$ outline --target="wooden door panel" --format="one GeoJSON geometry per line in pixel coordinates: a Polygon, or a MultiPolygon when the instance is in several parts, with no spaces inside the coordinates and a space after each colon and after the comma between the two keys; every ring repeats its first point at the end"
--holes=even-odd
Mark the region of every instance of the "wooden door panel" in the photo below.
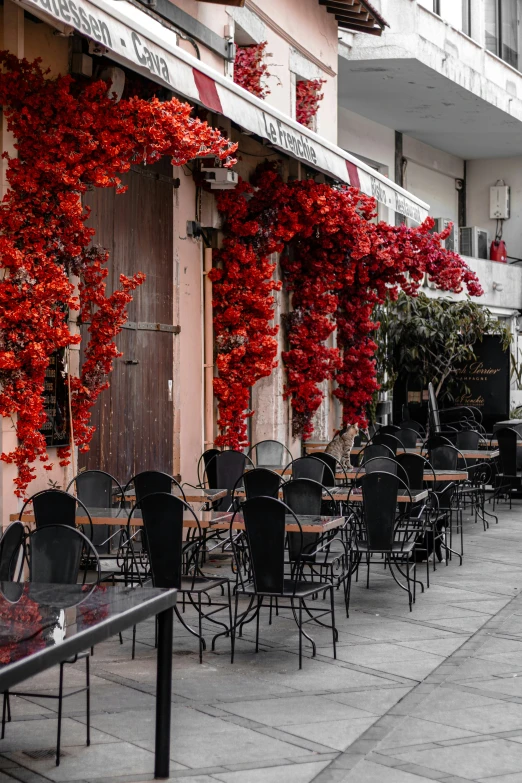
{"type": "MultiPolygon", "coordinates": [[[[123,356],[115,360],[109,388],[101,394],[93,410],[92,422],[97,428],[92,440],[91,451],[79,456],[80,467],[106,469],[124,483],[133,473],[146,469],[159,469],[172,473],[174,415],[173,404],[168,398],[168,380],[173,378],[173,334],[165,331],[151,331],[141,328],[125,328],[115,341],[123,356]]],[[[172,169],[168,160],[143,170],[145,176],[134,170],[121,179],[129,187],[125,194],[117,196],[113,189],[98,189],[86,195],[85,201],[92,209],[89,222],[96,230],[95,243],[108,249],[110,254],[107,290],[112,291],[119,282],[120,273],[130,275],[138,271],[144,272],[147,279],[135,292],[134,298],[128,309],[129,322],[172,324],[173,314],[173,214],[173,197],[172,184],[163,178],[171,175],[172,169]],[[163,175],[162,179],[153,178],[154,172],[163,175]]]]}

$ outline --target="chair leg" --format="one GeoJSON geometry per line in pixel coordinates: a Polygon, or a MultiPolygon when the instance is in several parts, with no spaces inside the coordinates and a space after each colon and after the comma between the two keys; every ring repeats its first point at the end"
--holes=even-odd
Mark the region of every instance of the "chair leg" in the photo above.
{"type": "Polygon", "coordinates": [[[333,651],[333,656],[336,660],[336,639],[335,616],[335,611],[334,596],[333,585],[330,589],[331,601],[331,617],[332,629],[333,651]]]}
{"type": "Polygon", "coordinates": [[[255,652],[258,653],[259,649],[259,637],[260,619],[260,615],[263,598],[258,596],[257,604],[256,621],[256,641],[255,652]]]}
{"type": "Polygon", "coordinates": [[[136,625],[133,626],[132,637],[132,653],[131,655],[133,661],[135,658],[136,636],[136,625]]]}
{"type": "Polygon", "coordinates": [[[236,631],[238,608],[238,594],[236,591],[235,595],[234,614],[233,621],[231,625],[231,665],[234,661],[235,645],[236,631]]]}
{"type": "Polygon", "coordinates": [[[8,700],[8,692],[6,691],[3,695],[3,701],[2,720],[2,724],[1,739],[5,739],[5,729],[6,719],[8,700]]]}
{"type": "Polygon", "coordinates": [[[302,669],[302,598],[299,599],[298,615],[299,623],[298,621],[299,637],[299,669],[302,669]]]}
{"type": "Polygon", "coordinates": [[[87,739],[86,743],[88,747],[91,743],[90,734],[90,659],[87,654],[86,661],[86,719],[87,739]]]}
{"type": "Polygon", "coordinates": [[[58,725],[57,736],[56,759],[56,766],[59,766],[60,762],[61,733],[62,716],[63,698],[63,679],[64,663],[61,662],[59,672],[59,682],[58,705],[58,725]]]}
{"type": "Polygon", "coordinates": [[[203,661],[203,652],[202,629],[202,623],[201,600],[201,591],[198,594],[198,620],[199,642],[199,661],[201,665],[203,661]]]}

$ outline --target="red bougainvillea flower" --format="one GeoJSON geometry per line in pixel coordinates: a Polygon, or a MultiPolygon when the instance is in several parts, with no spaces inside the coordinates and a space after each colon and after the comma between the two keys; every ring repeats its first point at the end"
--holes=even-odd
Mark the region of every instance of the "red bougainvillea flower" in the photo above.
{"type": "MultiPolygon", "coordinates": [[[[120,288],[107,296],[105,289],[107,252],[90,246],[94,231],[85,224],[90,212],[82,206],[81,195],[90,187],[113,187],[124,193],[119,175],[128,172],[133,163],[153,163],[167,154],[177,166],[199,156],[216,155],[230,165],[236,147],[205,123],[191,116],[191,107],[175,99],[164,102],[133,97],[115,102],[105,82],[75,82],[71,75],[51,79],[37,61],[31,63],[1,51],[0,98],[8,128],[16,138],[17,158],[8,158],[7,178],[9,187],[0,207],[0,416],[17,415],[18,446],[10,453],[1,455],[1,460],[17,465],[16,492],[21,496],[35,475],[34,461],[48,462],[44,437],[39,431],[45,419],[42,394],[49,358],[55,351],[78,343],[81,339],[68,328],[69,310],[79,310],[81,320],[90,322],[88,342],[80,378],[71,379],[73,421],[76,445],[86,449],[94,431],[89,425],[91,408],[106,385],[114,357],[119,356],[114,340],[126,321],[126,306],[131,300],[133,290],[145,280],[142,274],[120,278],[120,288]],[[79,300],[75,295],[70,275],[79,277],[79,300]]],[[[67,449],[61,451],[62,465],[67,464],[69,454],[67,449]]]]}
{"type": "Polygon", "coordinates": [[[326,83],[326,80],[316,79],[312,80],[299,80],[296,84],[296,121],[309,128],[312,128],[313,120],[317,113],[319,106],[319,102],[323,100],[324,96],[321,92],[322,84],[326,83]]]}
{"type": "Polygon", "coordinates": [[[368,405],[378,387],[374,357],[376,348],[372,335],[378,325],[372,319],[374,308],[388,296],[396,296],[401,289],[414,296],[426,272],[441,290],[460,291],[465,285],[469,294],[477,297],[483,293],[477,278],[458,255],[445,250],[440,243],[450,231],[432,234],[434,222],[430,217],[419,228],[374,223],[375,201],[351,187],[317,184],[314,180],[283,182],[275,166],[264,164],[257,169],[251,184],[243,182],[234,190],[222,193],[217,204],[223,215],[225,239],[221,250],[215,253],[217,265],[211,274],[214,284],[213,303],[219,377],[215,379],[215,393],[218,400],[220,434],[217,444],[239,449],[247,443],[250,389],[258,379],[270,375],[277,359],[276,326],[272,325],[275,292],[281,285],[273,280],[275,261],[269,262],[270,254],[283,252],[281,266],[287,288],[292,295],[292,308],[285,321],[289,348],[282,354],[288,376],[283,394],[291,399],[294,434],[308,438],[313,431],[312,420],[324,396],[319,384],[330,378],[336,381],[334,393],[343,405],[343,422],[365,425],[368,405]],[[326,345],[335,331],[338,345],[326,345]]]}
{"type": "Polygon", "coordinates": [[[238,46],[234,63],[234,82],[259,98],[263,99],[271,92],[263,83],[270,76],[267,65],[264,61],[267,42],[265,41],[258,44],[246,46],[238,46]]]}

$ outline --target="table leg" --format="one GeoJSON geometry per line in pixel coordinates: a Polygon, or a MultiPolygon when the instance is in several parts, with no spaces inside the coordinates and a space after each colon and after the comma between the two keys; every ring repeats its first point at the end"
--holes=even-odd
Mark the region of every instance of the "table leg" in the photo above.
{"type": "Polygon", "coordinates": [[[156,726],[155,749],[155,771],[154,775],[156,779],[165,779],[169,778],[170,754],[171,695],[172,677],[173,616],[173,610],[169,609],[158,614],[157,690],[156,695],[156,726]]]}

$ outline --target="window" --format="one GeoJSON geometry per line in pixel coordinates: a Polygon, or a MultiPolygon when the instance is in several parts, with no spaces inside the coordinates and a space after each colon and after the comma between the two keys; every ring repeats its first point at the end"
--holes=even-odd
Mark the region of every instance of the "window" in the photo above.
{"type": "Polygon", "coordinates": [[[462,0],[462,27],[461,25],[462,32],[471,37],[471,0],[462,0]]]}
{"type": "Polygon", "coordinates": [[[514,67],[518,69],[518,5],[517,0],[485,0],[485,20],[486,48],[514,67]]]}

